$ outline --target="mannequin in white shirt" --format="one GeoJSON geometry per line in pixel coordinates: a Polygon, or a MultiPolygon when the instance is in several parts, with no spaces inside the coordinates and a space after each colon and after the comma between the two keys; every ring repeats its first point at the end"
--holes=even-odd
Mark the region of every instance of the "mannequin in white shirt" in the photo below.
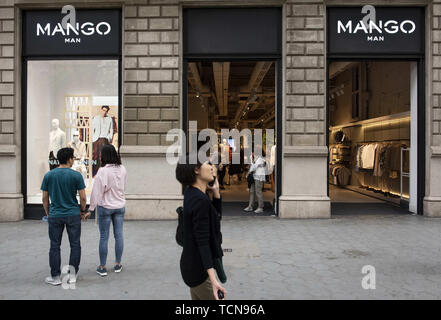
{"type": "Polygon", "coordinates": [[[101,107],[100,114],[94,117],[92,121],[92,130],[93,152],[93,157],[92,176],[95,176],[100,166],[100,162],[99,157],[101,150],[103,146],[110,143],[113,137],[113,123],[112,118],[107,115],[111,107],[105,105],[101,107]]]}
{"type": "Polygon", "coordinates": [[[79,132],[80,131],[76,130],[73,133],[73,137],[71,142],[68,143],[68,147],[75,149],[74,150],[74,163],[72,167],[72,169],[81,173],[84,180],[86,177],[87,170],[85,165],[84,161],[87,155],[86,146],[86,144],[79,139],[79,132]]]}
{"type": "Polygon", "coordinates": [[[53,119],[51,123],[52,125],[52,129],[49,134],[49,162],[50,170],[54,169],[54,168],[58,167],[56,156],[58,151],[66,146],[66,136],[64,132],[59,128],[59,120],[57,119],[53,119]]]}

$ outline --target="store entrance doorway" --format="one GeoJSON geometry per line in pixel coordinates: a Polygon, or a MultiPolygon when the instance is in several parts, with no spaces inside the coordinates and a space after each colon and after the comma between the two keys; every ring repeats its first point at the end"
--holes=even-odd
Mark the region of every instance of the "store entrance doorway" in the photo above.
{"type": "MultiPolygon", "coordinates": [[[[277,121],[276,102],[276,61],[215,61],[201,60],[199,61],[188,61],[186,69],[186,107],[184,113],[187,141],[187,151],[191,152],[192,147],[188,140],[192,130],[197,132],[198,137],[203,129],[212,129],[216,136],[215,149],[218,153],[217,176],[220,184],[223,201],[223,215],[238,216],[270,216],[276,214],[275,204],[277,183],[276,165],[277,161],[276,142],[276,127],[277,121]],[[261,159],[264,170],[259,169],[258,179],[253,186],[249,184],[246,178],[251,166],[250,161],[250,156],[247,149],[251,151],[258,149],[263,151],[261,159]],[[221,134],[224,129],[231,132],[234,128],[240,133],[240,137],[226,137],[221,134]],[[261,141],[255,138],[261,131],[262,137],[261,141]],[[251,136],[244,136],[248,129],[251,136]]],[[[198,150],[207,140],[198,142],[198,150]]],[[[254,160],[257,164],[258,159],[257,154],[254,160]]]]}
{"type": "Polygon", "coordinates": [[[328,183],[332,214],[407,213],[418,213],[418,88],[418,64],[414,61],[347,60],[329,62],[328,95],[328,121],[329,125],[328,140],[329,151],[328,172],[328,183]]]}

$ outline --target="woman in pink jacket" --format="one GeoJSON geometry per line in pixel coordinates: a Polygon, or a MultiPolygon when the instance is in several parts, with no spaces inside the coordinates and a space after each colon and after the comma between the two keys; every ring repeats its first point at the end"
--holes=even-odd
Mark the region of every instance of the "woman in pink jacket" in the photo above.
{"type": "Polygon", "coordinates": [[[108,249],[109,232],[111,221],[113,225],[113,231],[115,239],[115,262],[114,271],[119,272],[122,270],[121,259],[123,251],[123,223],[125,211],[125,197],[126,175],[126,169],[121,163],[120,158],[113,145],[104,145],[100,154],[101,161],[101,166],[94,180],[91,196],[89,211],[93,211],[97,208],[96,216],[98,220],[100,235],[99,248],[100,264],[97,269],[97,273],[101,276],[107,276],[106,262],[108,249]]]}

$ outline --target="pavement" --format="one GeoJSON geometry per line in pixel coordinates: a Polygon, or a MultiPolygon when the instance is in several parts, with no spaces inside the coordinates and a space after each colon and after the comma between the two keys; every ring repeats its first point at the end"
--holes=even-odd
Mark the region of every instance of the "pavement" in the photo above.
{"type": "MultiPolygon", "coordinates": [[[[223,217],[222,226],[224,240],[223,247],[232,251],[225,252],[224,263],[228,279],[225,285],[228,299],[441,299],[441,219],[399,214],[379,214],[357,215],[339,215],[331,219],[283,220],[273,217],[223,217]],[[375,276],[372,268],[364,275],[361,268],[368,265],[375,267],[375,276]],[[363,289],[362,282],[368,276],[364,283],[375,289],[363,289]]],[[[122,264],[124,268],[120,274],[109,272],[108,276],[102,278],[95,273],[98,262],[98,247],[99,233],[94,221],[84,222],[82,229],[82,256],[79,278],[74,289],[65,289],[61,286],[54,287],[44,283],[45,277],[49,275],[48,256],[49,246],[47,222],[27,220],[15,223],[0,223],[0,299],[190,299],[189,290],[182,281],[179,269],[180,248],[175,242],[174,238],[177,221],[126,221],[124,227],[125,245],[122,264]]],[[[64,232],[62,248],[62,263],[67,265],[69,252],[68,238],[64,232]]],[[[114,243],[112,238],[109,243],[108,269],[111,269],[114,256],[114,243]]]]}

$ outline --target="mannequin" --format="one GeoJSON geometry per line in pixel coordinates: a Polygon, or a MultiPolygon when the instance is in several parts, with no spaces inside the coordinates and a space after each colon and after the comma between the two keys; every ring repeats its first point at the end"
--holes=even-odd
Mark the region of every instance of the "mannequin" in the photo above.
{"type": "Polygon", "coordinates": [[[58,167],[58,162],[56,159],[57,152],[62,148],[66,147],[66,136],[64,132],[59,128],[59,120],[57,119],[53,119],[51,123],[52,125],[52,130],[50,131],[49,138],[49,162],[50,170],[54,169],[54,168],[58,167]]]}
{"type": "Polygon", "coordinates": [[[74,156],[76,160],[84,160],[87,154],[86,151],[86,147],[85,143],[80,140],[79,137],[79,132],[80,131],[76,130],[73,133],[73,137],[71,142],[68,143],[68,147],[70,147],[74,149],[74,156]]]}
{"type": "Polygon", "coordinates": [[[83,177],[83,179],[85,179],[87,170],[85,165],[85,161],[84,161],[87,155],[85,143],[80,140],[79,137],[79,133],[76,129],[73,133],[73,137],[71,142],[69,142],[67,146],[74,149],[74,154],[75,160],[72,169],[81,173],[83,177]]]}

